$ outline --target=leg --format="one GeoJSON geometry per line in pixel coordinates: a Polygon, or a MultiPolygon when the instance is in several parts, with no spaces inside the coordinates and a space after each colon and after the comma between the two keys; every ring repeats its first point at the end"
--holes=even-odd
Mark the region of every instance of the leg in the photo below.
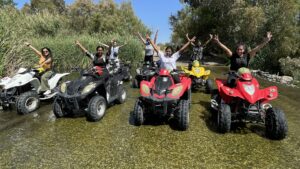
{"type": "Polygon", "coordinates": [[[228,76],[227,81],[227,85],[232,88],[233,87],[235,86],[236,76],[232,73],[231,72],[228,76]]]}
{"type": "Polygon", "coordinates": [[[50,89],[50,87],[48,83],[49,78],[50,78],[53,73],[51,70],[46,72],[41,76],[41,87],[39,92],[43,92],[50,89]]]}
{"type": "Polygon", "coordinates": [[[172,72],[171,74],[175,84],[180,83],[180,81],[179,74],[176,72],[172,72]]]}

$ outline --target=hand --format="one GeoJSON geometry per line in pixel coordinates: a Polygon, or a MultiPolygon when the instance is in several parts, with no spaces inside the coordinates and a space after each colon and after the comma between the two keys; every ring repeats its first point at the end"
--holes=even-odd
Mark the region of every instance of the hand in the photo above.
{"type": "Polygon", "coordinates": [[[267,40],[265,41],[269,42],[271,40],[272,36],[271,32],[267,32],[267,37],[266,38],[267,40]]]}
{"type": "Polygon", "coordinates": [[[214,38],[213,37],[213,35],[211,34],[209,34],[210,39],[214,38]]]}
{"type": "Polygon", "coordinates": [[[75,42],[76,45],[79,45],[80,43],[77,39],[75,42]]]}
{"type": "Polygon", "coordinates": [[[188,35],[188,32],[186,35],[186,38],[189,42],[191,40],[188,35]]]}
{"type": "Polygon", "coordinates": [[[219,43],[220,42],[217,34],[216,34],[214,35],[213,36],[213,40],[215,43],[219,43]]]}
{"type": "Polygon", "coordinates": [[[149,40],[150,40],[150,38],[149,34],[146,34],[146,39],[149,40]]]}
{"type": "Polygon", "coordinates": [[[27,46],[30,46],[30,43],[27,42],[23,43],[27,46]]]}
{"type": "Polygon", "coordinates": [[[195,42],[196,38],[196,36],[193,37],[193,38],[188,41],[190,42],[195,42]]]}

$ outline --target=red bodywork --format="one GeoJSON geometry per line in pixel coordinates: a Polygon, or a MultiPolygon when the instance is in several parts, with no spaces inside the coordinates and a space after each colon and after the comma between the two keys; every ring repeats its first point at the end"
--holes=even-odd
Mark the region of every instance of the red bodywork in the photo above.
{"type": "Polygon", "coordinates": [[[175,84],[173,79],[169,72],[167,70],[163,69],[161,69],[159,73],[159,75],[157,76],[152,77],[150,81],[144,81],[146,80],[141,81],[140,86],[140,92],[142,97],[152,97],[158,99],[180,99],[180,98],[191,86],[191,79],[188,77],[181,75],[179,75],[180,79],[180,83],[175,84]],[[153,96],[151,91],[156,89],[155,82],[158,76],[159,76],[168,77],[171,79],[172,86],[171,84],[168,88],[169,93],[160,95],[153,93],[153,96]],[[174,91],[174,93],[173,92],[174,88],[177,92],[174,91]],[[174,95],[172,94],[176,93],[176,95],[174,95]]]}
{"type": "Polygon", "coordinates": [[[250,74],[246,73],[241,75],[241,79],[240,77],[236,82],[236,86],[233,88],[226,86],[226,80],[218,79],[216,79],[216,84],[218,88],[220,95],[224,101],[228,104],[231,103],[234,98],[239,98],[245,100],[250,103],[253,104],[260,100],[261,100],[262,103],[268,102],[270,100],[276,99],[278,96],[278,91],[276,86],[272,86],[264,89],[259,89],[259,84],[257,80],[250,74]]]}

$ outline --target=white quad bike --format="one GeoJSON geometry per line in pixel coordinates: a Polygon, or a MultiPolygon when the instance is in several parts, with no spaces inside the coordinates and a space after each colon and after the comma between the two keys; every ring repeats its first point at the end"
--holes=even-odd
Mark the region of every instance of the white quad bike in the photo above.
{"type": "MultiPolygon", "coordinates": [[[[27,114],[34,111],[38,108],[40,104],[40,100],[47,100],[52,98],[57,94],[55,93],[49,95],[43,96],[45,95],[38,95],[37,91],[41,84],[39,75],[38,70],[34,69],[30,69],[20,68],[17,72],[12,78],[8,77],[2,78],[0,81],[0,107],[1,105],[4,111],[11,108],[14,103],[18,114],[27,114]]],[[[70,73],[54,73],[48,81],[51,90],[55,88],[59,83],[63,76],[64,77],[70,73]]]]}

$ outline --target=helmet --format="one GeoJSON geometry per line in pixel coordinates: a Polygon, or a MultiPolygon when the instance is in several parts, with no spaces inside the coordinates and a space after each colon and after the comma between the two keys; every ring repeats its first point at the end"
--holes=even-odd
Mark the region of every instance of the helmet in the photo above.
{"type": "Polygon", "coordinates": [[[248,81],[252,79],[251,71],[247,68],[243,67],[242,67],[238,69],[238,74],[241,79],[248,81]]]}
{"type": "Polygon", "coordinates": [[[192,64],[193,67],[199,67],[200,65],[199,61],[198,60],[194,60],[192,64]]]}

